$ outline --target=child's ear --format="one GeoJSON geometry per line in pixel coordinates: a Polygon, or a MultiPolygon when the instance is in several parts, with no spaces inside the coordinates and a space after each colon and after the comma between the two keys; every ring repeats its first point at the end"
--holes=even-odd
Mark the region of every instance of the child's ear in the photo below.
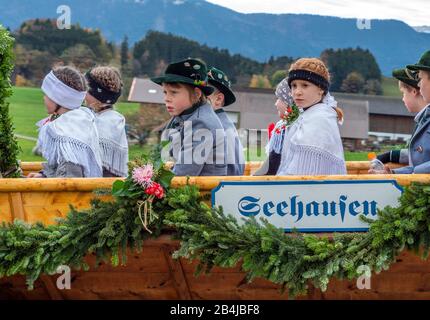
{"type": "Polygon", "coordinates": [[[194,90],[194,94],[197,100],[199,100],[201,97],[203,93],[202,92],[200,88],[195,87],[194,90]]]}

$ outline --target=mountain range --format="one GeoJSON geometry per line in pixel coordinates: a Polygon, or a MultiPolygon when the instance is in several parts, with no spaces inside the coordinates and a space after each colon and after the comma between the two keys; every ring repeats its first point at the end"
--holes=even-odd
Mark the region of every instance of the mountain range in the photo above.
{"type": "Polygon", "coordinates": [[[118,43],[126,36],[131,44],[143,38],[148,30],[156,30],[186,37],[212,47],[228,49],[232,53],[237,53],[261,61],[266,61],[272,56],[319,56],[324,49],[333,48],[361,47],[370,50],[376,58],[383,74],[390,75],[392,69],[416,62],[423,52],[430,49],[430,35],[425,27],[417,30],[401,21],[395,20],[371,20],[369,25],[359,20],[334,17],[302,14],[244,14],[201,0],[75,0],[71,1],[61,0],[18,0],[11,5],[10,0],[0,0],[0,23],[14,31],[26,20],[37,18],[57,18],[62,14],[57,12],[58,6],[67,5],[70,9],[72,23],[78,23],[83,27],[101,30],[102,34],[110,41],[118,43]]]}

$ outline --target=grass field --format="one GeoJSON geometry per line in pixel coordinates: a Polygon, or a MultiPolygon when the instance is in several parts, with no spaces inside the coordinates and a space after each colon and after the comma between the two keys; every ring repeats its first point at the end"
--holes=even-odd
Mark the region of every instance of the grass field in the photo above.
{"type": "MultiPolygon", "coordinates": [[[[43,100],[43,94],[41,90],[37,88],[28,88],[14,87],[14,93],[10,100],[10,112],[14,122],[15,130],[15,134],[36,138],[38,134],[35,123],[47,116],[43,100]]],[[[35,145],[34,141],[19,138],[18,141],[22,151],[19,157],[21,161],[42,161],[42,158],[32,154],[32,150],[35,145]]],[[[122,102],[117,105],[117,110],[123,114],[132,113],[137,111],[139,107],[139,103],[130,103],[122,102]]],[[[367,160],[367,153],[346,152],[345,155],[346,160],[351,161],[367,160]]],[[[148,147],[130,146],[130,159],[148,151],[148,147]]],[[[257,161],[264,160],[266,156],[263,149],[258,155],[256,151],[250,151],[248,160],[257,161]]]]}
{"type": "Polygon", "coordinates": [[[400,91],[398,85],[398,81],[394,78],[390,78],[384,77],[383,76],[381,85],[382,83],[383,94],[384,96],[397,97],[401,97],[402,95],[400,91]]]}

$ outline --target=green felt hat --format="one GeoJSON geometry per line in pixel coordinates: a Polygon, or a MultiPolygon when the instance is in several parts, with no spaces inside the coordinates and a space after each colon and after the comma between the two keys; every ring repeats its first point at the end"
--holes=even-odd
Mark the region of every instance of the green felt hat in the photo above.
{"type": "Polygon", "coordinates": [[[428,51],[426,51],[421,57],[418,63],[411,65],[407,65],[407,68],[411,70],[417,70],[430,71],[430,50],[428,51]]]}
{"type": "Polygon", "coordinates": [[[228,78],[226,74],[222,71],[216,68],[212,67],[210,67],[208,73],[208,78],[209,84],[210,84],[215,87],[222,93],[223,93],[225,98],[225,102],[224,107],[228,106],[232,104],[236,101],[236,98],[234,94],[231,89],[231,83],[228,78]]]}
{"type": "Polygon", "coordinates": [[[404,69],[397,69],[393,70],[392,75],[392,76],[400,81],[409,85],[417,89],[419,89],[418,82],[419,82],[417,76],[417,71],[413,71],[406,68],[402,68],[404,69]]]}
{"type": "Polygon", "coordinates": [[[188,84],[200,88],[205,95],[207,96],[213,93],[214,89],[208,85],[207,68],[206,64],[198,59],[189,58],[188,59],[170,64],[168,66],[166,69],[165,74],[159,77],[151,78],[152,81],[160,85],[164,83],[179,83],[188,84]]]}

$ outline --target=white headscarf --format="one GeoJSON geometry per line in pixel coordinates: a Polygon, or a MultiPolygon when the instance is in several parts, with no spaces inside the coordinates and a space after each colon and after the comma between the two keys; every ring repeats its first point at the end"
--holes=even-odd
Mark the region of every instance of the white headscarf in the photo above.
{"type": "Polygon", "coordinates": [[[52,70],[44,79],[41,88],[45,95],[60,106],[72,110],[81,107],[83,101],[86,95],[86,91],[78,91],[68,86],[61,81],[54,75],[52,70]]]}

